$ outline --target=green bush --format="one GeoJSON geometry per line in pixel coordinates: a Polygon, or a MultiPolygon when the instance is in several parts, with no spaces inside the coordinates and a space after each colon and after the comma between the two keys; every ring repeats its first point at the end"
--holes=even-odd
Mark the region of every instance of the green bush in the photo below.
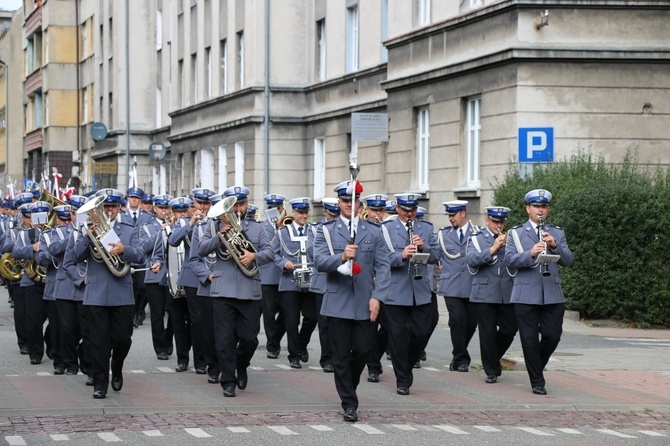
{"type": "Polygon", "coordinates": [[[534,165],[530,174],[520,175],[516,163],[510,165],[503,181],[494,186],[494,204],[512,208],[507,227],[524,223],[527,219],[524,201],[525,192],[538,188],[548,189],[553,194],[548,222],[563,227],[568,243],[575,256],[574,264],[569,268],[561,268],[562,285],[568,309],[578,311],[588,319],[610,318],[633,322],[642,327],[653,325],[670,325],[670,252],[665,246],[670,230],[670,176],[657,168],[654,173],[642,171],[630,154],[620,165],[606,164],[603,159],[581,150],[568,160],[551,164],[534,165]]]}

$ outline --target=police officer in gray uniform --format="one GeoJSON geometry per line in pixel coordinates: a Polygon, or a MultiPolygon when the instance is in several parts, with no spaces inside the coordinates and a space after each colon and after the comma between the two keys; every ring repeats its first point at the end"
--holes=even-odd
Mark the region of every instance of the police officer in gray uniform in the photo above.
{"type": "Polygon", "coordinates": [[[237,258],[246,270],[242,271],[233,257],[237,255],[224,249],[218,233],[225,236],[227,231],[235,231],[230,222],[222,215],[208,223],[198,247],[198,256],[205,257],[217,251],[216,261],[212,266],[211,283],[209,294],[213,299],[213,310],[215,341],[221,373],[220,380],[225,397],[235,397],[235,384],[242,390],[246,388],[248,380],[247,370],[258,343],[257,335],[260,331],[260,311],[261,289],[260,276],[257,271],[252,275],[245,275],[254,271],[254,266],[274,261],[274,254],[267,234],[257,221],[245,219],[249,189],[243,186],[233,186],[224,191],[224,197],[236,196],[237,200],[233,207],[233,212],[239,216],[242,233],[253,246],[256,252],[238,246],[241,253],[237,258]]]}
{"type": "Polygon", "coordinates": [[[526,366],[534,394],[547,395],[543,370],[560,341],[565,305],[559,275],[558,265],[569,266],[573,263],[574,257],[568,246],[564,232],[559,226],[546,224],[552,194],[548,191],[543,189],[535,189],[525,195],[526,209],[529,219],[525,224],[512,228],[508,233],[505,260],[510,269],[517,270],[514,279],[511,300],[515,305],[518,327],[526,366]],[[542,253],[559,256],[557,262],[537,263],[537,256],[542,253]]]}
{"type": "Polygon", "coordinates": [[[479,229],[470,223],[467,217],[467,200],[455,200],[443,203],[452,226],[440,228],[438,235],[438,240],[442,252],[441,257],[442,267],[438,294],[443,295],[448,310],[453,359],[450,364],[450,371],[468,372],[471,358],[467,348],[470,341],[476,330],[476,315],[473,307],[469,301],[472,284],[472,275],[467,271],[466,256],[466,248],[469,238],[479,229]]]}
{"type": "Polygon", "coordinates": [[[407,193],[395,195],[397,218],[386,222],[382,226],[382,232],[390,254],[391,276],[391,287],[394,291],[388,295],[382,308],[383,318],[388,334],[389,343],[391,348],[393,369],[396,377],[397,391],[398,395],[409,395],[413,379],[413,368],[427,344],[435,326],[426,322],[432,319],[431,293],[427,263],[434,264],[438,262],[440,257],[439,247],[431,223],[415,220],[421,194],[407,193]],[[412,262],[412,258],[419,253],[427,254],[427,258],[420,262],[412,262]]]}
{"type": "Polygon", "coordinates": [[[358,420],[358,399],[356,391],[362,373],[373,346],[376,330],[374,322],[378,317],[380,305],[388,296],[390,285],[390,269],[388,251],[379,225],[361,220],[357,217],[358,198],[353,202],[349,182],[344,181],[335,187],[339,200],[340,218],[321,224],[314,243],[314,256],[315,266],[318,271],[327,273],[327,283],[320,314],[328,317],[333,361],[335,385],[344,411],[343,420],[352,422],[358,420]],[[351,226],[354,232],[354,239],[351,243],[351,226]]]}
{"type": "MultiPolygon", "coordinates": [[[[132,187],[127,190],[127,208],[122,214],[126,216],[125,221],[130,223],[138,228],[153,221],[153,215],[142,209],[142,197],[145,195],[143,190],[138,187],[132,187]]],[[[145,309],[147,301],[146,288],[144,281],[145,276],[144,265],[133,265],[133,268],[139,270],[132,273],[133,283],[133,290],[135,298],[135,306],[133,318],[133,324],[136,328],[143,324],[145,317],[145,309]]]]}
{"type": "MultiPolygon", "coordinates": [[[[89,308],[91,356],[94,385],[93,398],[98,399],[106,398],[109,381],[110,358],[111,358],[112,390],[119,392],[123,385],[122,367],[132,342],[133,322],[132,318],[134,302],[133,291],[133,282],[129,272],[119,277],[112,273],[106,263],[95,258],[91,251],[91,240],[87,235],[78,238],[75,248],[75,261],[79,263],[86,261],[88,265],[84,298],[84,302],[89,308]]],[[[146,256],[140,246],[137,229],[130,223],[123,221],[119,216],[120,203],[123,193],[114,189],[104,189],[97,192],[96,196],[104,196],[103,206],[111,227],[120,240],[108,244],[110,256],[117,256],[124,264],[143,264],[146,256]]],[[[95,230],[98,225],[94,222],[90,229],[95,230]]]]}
{"type": "Polygon", "coordinates": [[[486,226],[478,233],[473,235],[467,249],[467,261],[470,272],[474,274],[470,302],[474,305],[477,317],[482,364],[486,375],[485,383],[495,383],[502,372],[500,361],[512,342],[517,331],[517,326],[514,308],[510,303],[512,280],[505,262],[505,247],[506,237],[504,226],[510,208],[489,205],[487,209],[486,226]]]}

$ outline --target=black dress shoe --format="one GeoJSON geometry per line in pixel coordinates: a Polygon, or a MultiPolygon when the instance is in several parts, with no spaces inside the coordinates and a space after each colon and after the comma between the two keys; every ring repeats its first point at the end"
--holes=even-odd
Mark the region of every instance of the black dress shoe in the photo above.
{"type": "Polygon", "coordinates": [[[238,369],[237,372],[237,386],[240,390],[244,390],[247,386],[248,382],[248,377],[246,368],[244,369],[238,369]]]}
{"type": "Polygon", "coordinates": [[[168,356],[171,356],[173,353],[173,347],[169,347],[171,348],[168,348],[167,353],[168,356]]]}
{"type": "Polygon", "coordinates": [[[93,398],[96,399],[102,399],[106,398],[106,392],[103,390],[95,390],[93,393],[93,398]]]}
{"type": "Polygon", "coordinates": [[[93,386],[94,384],[94,380],[92,376],[88,376],[85,382],[85,385],[88,386],[93,386]]]}
{"type": "Polygon", "coordinates": [[[465,364],[462,364],[458,366],[457,369],[458,372],[468,372],[469,370],[469,365],[465,364]]]}
{"type": "Polygon", "coordinates": [[[23,355],[28,355],[29,353],[29,349],[27,347],[24,347],[20,348],[20,354],[23,355]]]}
{"type": "Polygon", "coordinates": [[[328,364],[323,367],[323,371],[326,373],[334,373],[334,367],[330,364],[328,364]]]}
{"type": "Polygon", "coordinates": [[[307,350],[305,350],[302,354],[301,352],[300,360],[305,363],[309,361],[309,354],[307,350]]]}
{"type": "Polygon", "coordinates": [[[65,373],[65,369],[62,367],[56,367],[55,369],[54,367],[53,374],[56,375],[63,375],[65,373]]]}
{"type": "Polygon", "coordinates": [[[123,385],[123,378],[122,374],[116,375],[113,374],[112,377],[111,386],[114,391],[118,392],[122,389],[123,385]]]}
{"type": "Polygon", "coordinates": [[[69,370],[66,370],[65,375],[72,376],[72,375],[76,375],[78,374],[78,370],[71,369],[67,369],[69,370]]]}
{"type": "Polygon", "coordinates": [[[488,383],[496,383],[497,381],[497,376],[495,375],[487,375],[485,379],[485,382],[488,383]]]}
{"type": "Polygon", "coordinates": [[[183,372],[188,370],[188,365],[184,363],[179,363],[175,369],[176,372],[183,372]]]}
{"type": "Polygon", "coordinates": [[[407,387],[397,387],[397,394],[405,396],[410,394],[409,388],[407,387]]]}
{"type": "Polygon", "coordinates": [[[533,386],[532,388],[532,392],[537,395],[547,395],[547,392],[544,386],[533,386]]]}
{"type": "Polygon", "coordinates": [[[163,352],[157,354],[157,359],[162,360],[167,360],[169,359],[169,355],[167,353],[163,352]]]}
{"type": "Polygon", "coordinates": [[[358,421],[358,417],[357,414],[356,409],[352,407],[348,407],[345,411],[343,415],[343,419],[344,421],[353,422],[358,421]]]}
{"type": "Polygon", "coordinates": [[[415,364],[414,363],[413,368],[417,369],[421,368],[421,361],[419,360],[417,360],[415,364]]]}
{"type": "Polygon", "coordinates": [[[133,326],[134,328],[138,328],[139,326],[139,319],[138,315],[134,315],[133,318],[133,326]]]}
{"type": "Polygon", "coordinates": [[[279,355],[279,352],[275,351],[268,351],[266,355],[268,359],[277,359],[279,355]]]}
{"type": "Polygon", "coordinates": [[[220,381],[219,377],[215,375],[209,375],[208,378],[208,383],[213,384],[218,384],[220,381]]]}
{"type": "Polygon", "coordinates": [[[40,359],[36,359],[34,358],[30,360],[30,364],[32,365],[36,365],[41,364],[41,360],[40,359]]]}
{"type": "Polygon", "coordinates": [[[223,393],[224,397],[235,397],[235,385],[233,384],[227,384],[223,389],[223,393]]]}
{"type": "Polygon", "coordinates": [[[201,375],[207,374],[207,370],[206,367],[199,367],[201,368],[196,368],[195,371],[196,374],[201,375]]]}
{"type": "Polygon", "coordinates": [[[426,361],[427,358],[426,353],[425,351],[422,351],[420,355],[420,360],[422,361],[426,361]]]}
{"type": "Polygon", "coordinates": [[[367,381],[370,382],[376,383],[379,382],[379,373],[372,371],[374,372],[369,372],[368,375],[367,381]]]}
{"type": "Polygon", "coordinates": [[[302,367],[299,360],[298,359],[294,359],[290,361],[290,368],[297,369],[301,369],[302,367]]]}

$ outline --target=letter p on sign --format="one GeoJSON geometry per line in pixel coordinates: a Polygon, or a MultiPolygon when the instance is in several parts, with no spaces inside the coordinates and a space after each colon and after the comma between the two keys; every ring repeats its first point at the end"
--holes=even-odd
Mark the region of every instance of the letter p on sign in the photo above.
{"type": "Polygon", "coordinates": [[[554,162],[554,147],[553,128],[519,128],[518,140],[519,148],[519,162],[554,162]]]}

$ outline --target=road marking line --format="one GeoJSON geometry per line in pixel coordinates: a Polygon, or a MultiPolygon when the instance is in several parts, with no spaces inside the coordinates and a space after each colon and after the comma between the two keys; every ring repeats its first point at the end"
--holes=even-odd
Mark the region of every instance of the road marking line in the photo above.
{"type": "Polygon", "coordinates": [[[394,424],[389,425],[400,430],[407,431],[415,431],[419,430],[409,425],[395,424],[394,424]]]}
{"type": "Polygon", "coordinates": [[[67,435],[59,434],[52,434],[50,436],[53,441],[69,441],[69,437],[67,435]]]}
{"type": "Polygon", "coordinates": [[[309,366],[309,369],[321,371],[324,370],[320,367],[312,366],[309,366]]]}
{"type": "Polygon", "coordinates": [[[311,428],[322,432],[328,431],[332,431],[335,430],[325,425],[310,425],[311,428]]]}
{"type": "Polygon", "coordinates": [[[607,429],[597,429],[597,431],[607,434],[612,435],[623,438],[637,438],[637,437],[630,435],[618,432],[613,430],[607,429]]]}
{"type": "Polygon", "coordinates": [[[163,436],[163,434],[158,430],[150,430],[146,431],[143,431],[143,432],[146,436],[153,437],[163,436]]]}
{"type": "Polygon", "coordinates": [[[538,429],[525,427],[518,427],[516,428],[535,435],[542,436],[554,436],[554,434],[544,432],[538,429]]]}
{"type": "Polygon", "coordinates": [[[213,437],[207,433],[203,430],[199,428],[186,428],[185,431],[189,434],[195,437],[200,438],[208,438],[213,437]]]}
{"type": "Polygon", "coordinates": [[[247,433],[251,432],[247,429],[242,427],[238,427],[232,426],[234,427],[228,427],[227,429],[230,431],[234,433],[247,433]]]}
{"type": "Polygon", "coordinates": [[[247,368],[257,371],[262,371],[265,369],[262,367],[251,366],[247,368]]]}
{"type": "Polygon", "coordinates": [[[36,374],[39,376],[50,376],[53,374],[49,372],[37,372],[36,374]]]}
{"type": "Polygon", "coordinates": [[[169,367],[156,367],[156,369],[165,373],[175,373],[175,370],[169,367]]]}
{"type": "Polygon", "coordinates": [[[144,374],[147,373],[143,370],[128,370],[125,372],[136,374],[144,374]]]}
{"type": "Polygon", "coordinates": [[[465,435],[469,434],[469,433],[455,427],[446,425],[434,425],[435,428],[454,434],[461,435],[465,435]]]}
{"type": "Polygon", "coordinates": [[[612,341],[622,341],[627,342],[625,341],[631,342],[629,341],[638,342],[649,342],[660,343],[667,342],[670,340],[666,339],[644,338],[630,338],[624,337],[620,338],[612,337],[605,337],[604,339],[612,341]]]}
{"type": "Polygon", "coordinates": [[[667,436],[659,432],[646,430],[642,430],[638,432],[651,436],[657,436],[664,437],[667,436]]]}
{"type": "Polygon", "coordinates": [[[368,434],[372,435],[376,435],[385,434],[385,433],[369,425],[365,424],[352,424],[352,427],[356,428],[368,434]]]}
{"type": "Polygon", "coordinates": [[[424,367],[426,366],[422,367],[424,370],[433,371],[440,371],[439,369],[432,367],[424,367]]]}
{"type": "Polygon", "coordinates": [[[501,430],[491,426],[474,426],[474,428],[481,430],[485,432],[501,432],[499,431],[501,430]]]}
{"type": "Polygon", "coordinates": [[[575,429],[567,428],[557,428],[557,430],[563,433],[572,434],[583,434],[583,433],[575,429]]]}
{"type": "Polygon", "coordinates": [[[10,446],[26,446],[26,443],[24,439],[20,436],[5,436],[5,440],[7,441],[10,446]]]}
{"type": "Polygon", "coordinates": [[[97,433],[98,437],[107,442],[120,442],[123,440],[117,436],[113,433],[109,432],[103,432],[101,433],[97,433]]]}
{"type": "Polygon", "coordinates": [[[282,369],[289,370],[291,369],[290,366],[283,364],[275,364],[275,366],[282,369]]]}
{"type": "Polygon", "coordinates": [[[280,434],[281,435],[298,435],[297,433],[283,426],[268,426],[268,428],[280,434]]]}

